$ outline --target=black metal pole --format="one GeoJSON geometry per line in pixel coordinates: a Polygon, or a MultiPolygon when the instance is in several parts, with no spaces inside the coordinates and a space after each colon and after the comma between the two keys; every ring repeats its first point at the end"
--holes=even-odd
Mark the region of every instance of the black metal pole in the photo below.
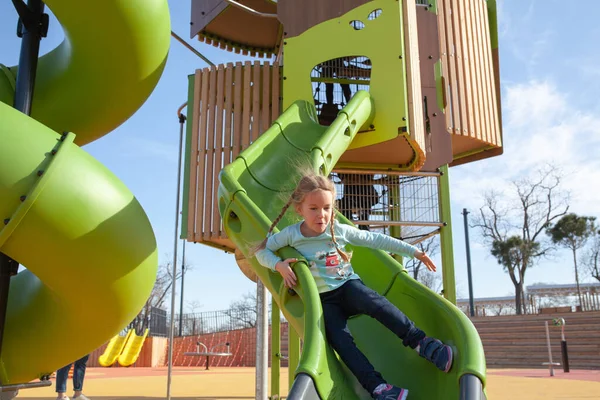
{"type": "Polygon", "coordinates": [[[180,305],[179,328],[179,334],[180,338],[182,336],[183,316],[183,309],[184,291],[184,287],[185,265],[185,249],[186,241],[184,238],[183,242],[182,259],[182,263],[181,270],[182,268],[181,284],[180,305]]]}
{"type": "Polygon", "coordinates": [[[17,274],[19,265],[16,261],[5,255],[0,252],[0,353],[1,355],[2,347],[4,330],[7,311],[10,282],[11,277],[17,274]]]}
{"type": "Polygon", "coordinates": [[[561,340],[561,352],[562,358],[563,370],[566,374],[570,372],[569,360],[568,355],[568,348],[566,340],[561,340]]]}
{"type": "Polygon", "coordinates": [[[44,3],[40,0],[28,0],[26,7],[21,0],[13,0],[20,17],[18,32],[22,39],[16,83],[14,103],[14,108],[28,115],[31,115],[31,110],[34,90],[38,59],[41,38],[45,36],[48,28],[47,23],[47,14],[44,14],[44,3]]]}
{"type": "MultiPolygon", "coordinates": [[[[48,18],[44,12],[44,3],[40,0],[28,0],[27,5],[21,0],[12,0],[20,18],[18,30],[18,34],[22,39],[13,106],[18,110],[30,116],[40,43],[41,38],[46,35],[48,18]]],[[[2,351],[3,337],[7,311],[10,282],[11,277],[17,274],[19,265],[16,261],[0,252],[0,355],[2,351]]],[[[6,225],[9,220],[3,221],[6,225]]]]}
{"type": "Polygon", "coordinates": [[[470,246],[468,228],[468,220],[467,216],[469,212],[464,207],[462,212],[464,220],[465,240],[466,250],[467,264],[468,278],[469,298],[470,316],[473,317],[475,316],[474,304],[473,293],[472,276],[471,267],[470,246]]]}

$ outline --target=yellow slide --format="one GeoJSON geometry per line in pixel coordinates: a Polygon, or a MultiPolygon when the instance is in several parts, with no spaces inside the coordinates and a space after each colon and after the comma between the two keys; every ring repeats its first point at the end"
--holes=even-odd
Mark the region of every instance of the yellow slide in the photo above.
{"type": "Polygon", "coordinates": [[[98,361],[101,366],[105,367],[109,367],[113,365],[117,360],[119,356],[122,352],[126,344],[133,332],[130,328],[125,336],[115,335],[110,341],[108,345],[103,354],[99,357],[98,361]]]}
{"type": "Polygon", "coordinates": [[[118,358],[119,365],[127,367],[133,365],[137,360],[149,331],[147,328],[142,336],[137,336],[134,331],[130,334],[122,352],[118,358]]]}

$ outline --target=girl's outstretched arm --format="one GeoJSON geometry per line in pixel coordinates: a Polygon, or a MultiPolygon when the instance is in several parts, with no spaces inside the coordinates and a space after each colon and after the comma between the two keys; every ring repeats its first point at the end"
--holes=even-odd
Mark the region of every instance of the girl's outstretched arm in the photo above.
{"type": "Polygon", "coordinates": [[[379,233],[363,230],[347,225],[336,223],[335,227],[336,233],[345,238],[348,243],[359,246],[382,250],[407,257],[411,258],[416,257],[421,253],[418,248],[398,239],[379,233]]]}

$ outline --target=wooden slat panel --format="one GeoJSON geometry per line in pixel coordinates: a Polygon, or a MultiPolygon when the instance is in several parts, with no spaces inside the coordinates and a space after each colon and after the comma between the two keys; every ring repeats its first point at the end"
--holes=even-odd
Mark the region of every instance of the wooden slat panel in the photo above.
{"type": "Polygon", "coordinates": [[[232,155],[234,161],[239,154],[242,147],[242,113],[243,101],[242,97],[243,79],[243,67],[241,63],[236,61],[234,73],[234,86],[233,109],[233,123],[234,125],[232,141],[233,148],[232,155]]]}
{"type": "MultiPolygon", "coordinates": [[[[234,63],[227,63],[225,70],[225,79],[224,94],[225,98],[224,117],[224,144],[223,167],[231,163],[232,161],[232,117],[233,113],[232,109],[233,103],[233,81],[234,63]]],[[[227,235],[222,225],[222,219],[220,218],[221,223],[220,226],[220,232],[219,239],[227,239],[227,235]]]]}
{"type": "Polygon", "coordinates": [[[279,116],[279,69],[274,69],[267,63],[263,66],[246,62],[244,66],[240,63],[221,65],[196,72],[194,118],[192,129],[195,133],[191,151],[195,150],[197,157],[192,157],[191,175],[195,182],[190,182],[190,240],[197,242],[208,242],[231,249],[235,246],[229,241],[222,227],[218,207],[218,176],[223,167],[233,161],[236,156],[269,127],[272,119],[279,116]],[[274,100],[274,107],[270,104],[274,100]]]}
{"type": "Polygon", "coordinates": [[[234,67],[233,63],[227,63],[225,71],[225,115],[224,130],[225,134],[224,141],[224,166],[232,162],[232,118],[233,114],[232,110],[234,89],[233,88],[233,73],[234,67]]]}
{"type": "Polygon", "coordinates": [[[190,149],[190,175],[188,197],[188,210],[187,233],[187,240],[193,241],[195,237],[196,213],[196,206],[198,187],[197,180],[198,176],[197,172],[198,166],[199,125],[201,96],[202,80],[202,75],[200,70],[196,70],[194,81],[194,101],[191,107],[192,113],[192,133],[190,149]]]}
{"type": "Polygon", "coordinates": [[[455,55],[454,59],[456,67],[456,79],[454,83],[457,87],[459,99],[458,105],[460,120],[460,129],[455,129],[454,134],[468,135],[468,128],[467,107],[465,107],[465,97],[464,70],[463,65],[464,61],[463,52],[460,34],[460,29],[459,8],[457,4],[459,0],[450,0],[451,8],[451,25],[455,39],[454,41],[455,55]]]}
{"type": "Polygon", "coordinates": [[[261,135],[269,128],[270,124],[270,93],[271,87],[270,83],[271,79],[271,67],[269,63],[265,62],[262,68],[262,93],[261,116],[261,135]]]}
{"type": "Polygon", "coordinates": [[[488,143],[495,144],[494,135],[494,124],[492,120],[494,113],[490,114],[492,103],[492,92],[490,88],[489,80],[491,76],[489,69],[492,66],[488,63],[486,47],[490,45],[486,38],[487,25],[483,19],[485,11],[485,3],[481,2],[480,4],[475,4],[474,7],[475,17],[477,21],[477,29],[480,34],[478,43],[479,47],[480,61],[480,67],[482,78],[482,90],[483,96],[482,107],[486,116],[485,130],[486,130],[486,140],[488,143]]]}
{"type": "Polygon", "coordinates": [[[243,150],[249,146],[251,138],[250,133],[250,122],[251,100],[251,61],[246,61],[244,65],[243,75],[244,79],[243,86],[243,94],[242,117],[242,133],[241,150],[243,150]]]}
{"type": "Polygon", "coordinates": [[[280,66],[278,60],[273,64],[272,71],[272,81],[271,104],[271,122],[275,121],[279,117],[280,113],[280,66]]]}
{"type": "Polygon", "coordinates": [[[468,7],[467,24],[469,28],[470,42],[470,49],[472,56],[472,62],[475,67],[473,70],[474,74],[472,77],[473,81],[472,86],[474,89],[474,100],[476,107],[475,111],[476,133],[477,140],[488,141],[488,134],[487,123],[489,119],[486,117],[485,98],[481,52],[481,35],[477,18],[477,14],[476,7],[480,0],[468,0],[468,7]]]}
{"type": "Polygon", "coordinates": [[[207,68],[202,71],[200,114],[199,121],[198,130],[195,134],[199,134],[198,168],[198,175],[196,208],[195,212],[196,218],[196,225],[194,241],[201,241],[205,230],[204,207],[206,158],[207,129],[208,109],[209,69],[207,68]]]}
{"type": "Polygon", "coordinates": [[[223,166],[223,137],[224,133],[223,129],[224,83],[225,73],[223,64],[219,64],[217,71],[217,92],[215,108],[216,117],[215,130],[215,145],[213,178],[212,195],[213,198],[212,203],[212,237],[220,237],[221,227],[221,220],[218,207],[218,191],[219,181],[218,176],[223,166]]]}
{"type": "Polygon", "coordinates": [[[460,115],[459,110],[460,102],[458,96],[457,83],[456,58],[454,46],[454,31],[452,27],[452,17],[450,4],[450,0],[440,0],[440,22],[444,38],[446,58],[447,62],[447,68],[444,72],[447,78],[445,92],[449,91],[448,96],[448,103],[451,107],[450,112],[446,112],[448,132],[453,133],[460,132],[460,115]]]}
{"type": "Polygon", "coordinates": [[[261,92],[260,88],[261,80],[261,73],[260,61],[256,60],[254,63],[252,70],[252,111],[251,134],[251,142],[253,143],[258,137],[261,133],[260,122],[260,98],[261,92]]]}
{"type": "Polygon", "coordinates": [[[473,39],[472,43],[473,49],[475,68],[475,83],[477,91],[476,93],[478,105],[478,115],[476,116],[479,126],[480,131],[478,135],[478,138],[483,141],[487,141],[487,131],[485,127],[487,120],[484,107],[483,105],[485,93],[483,83],[483,73],[480,62],[481,54],[480,50],[481,38],[478,27],[476,8],[477,2],[478,1],[470,0],[470,18],[470,25],[473,39]]]}
{"type": "MultiPolygon", "coordinates": [[[[406,66],[407,76],[406,80],[408,96],[408,116],[410,133],[412,140],[416,141],[420,149],[425,149],[423,112],[419,58],[418,37],[416,11],[416,5],[414,0],[405,0],[403,3],[403,25],[405,41],[406,66]]],[[[424,151],[420,156],[420,162],[414,167],[419,168],[424,164],[424,151]]]]}
{"type": "Polygon", "coordinates": [[[472,70],[473,66],[472,47],[472,42],[473,38],[470,34],[466,16],[469,12],[468,7],[468,0],[460,0],[452,4],[456,7],[454,11],[458,14],[458,18],[460,27],[460,46],[462,53],[463,78],[465,97],[463,98],[465,111],[467,119],[466,122],[466,135],[476,139],[475,108],[473,94],[474,88],[472,84],[472,80],[474,72],[472,70]]]}
{"type": "Polygon", "coordinates": [[[206,242],[210,239],[212,228],[212,215],[213,199],[212,192],[215,149],[214,147],[215,137],[215,121],[216,115],[215,111],[216,97],[216,85],[217,71],[216,67],[211,67],[209,81],[209,97],[208,101],[209,105],[208,114],[207,139],[206,168],[206,175],[205,210],[204,216],[205,222],[205,228],[203,232],[203,238],[206,242]]]}
{"type": "Polygon", "coordinates": [[[491,41],[489,29],[489,21],[487,9],[482,3],[481,11],[482,15],[481,19],[486,27],[484,36],[483,37],[485,41],[486,59],[487,69],[486,67],[487,85],[490,95],[490,100],[491,100],[489,112],[492,124],[490,131],[493,136],[492,144],[499,145],[500,143],[500,136],[498,116],[497,110],[499,105],[497,103],[498,98],[496,92],[495,82],[495,77],[493,73],[493,63],[491,51],[491,41]]]}

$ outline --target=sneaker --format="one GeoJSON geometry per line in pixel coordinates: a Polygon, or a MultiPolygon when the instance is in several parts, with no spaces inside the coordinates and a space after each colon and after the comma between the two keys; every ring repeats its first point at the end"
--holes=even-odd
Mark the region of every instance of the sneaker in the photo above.
{"type": "Polygon", "coordinates": [[[453,352],[451,347],[442,343],[440,340],[428,337],[424,337],[419,343],[418,350],[420,356],[433,363],[439,369],[447,373],[451,369],[453,361],[453,352]]]}
{"type": "Polygon", "coordinates": [[[56,400],[70,400],[68,396],[64,395],[66,396],[58,397],[57,398],[56,400]]]}
{"type": "Polygon", "coordinates": [[[388,384],[382,390],[374,392],[375,400],[406,400],[408,396],[408,390],[388,384]]]}
{"type": "Polygon", "coordinates": [[[80,395],[72,398],[74,400],[91,400],[83,394],[80,395]]]}

